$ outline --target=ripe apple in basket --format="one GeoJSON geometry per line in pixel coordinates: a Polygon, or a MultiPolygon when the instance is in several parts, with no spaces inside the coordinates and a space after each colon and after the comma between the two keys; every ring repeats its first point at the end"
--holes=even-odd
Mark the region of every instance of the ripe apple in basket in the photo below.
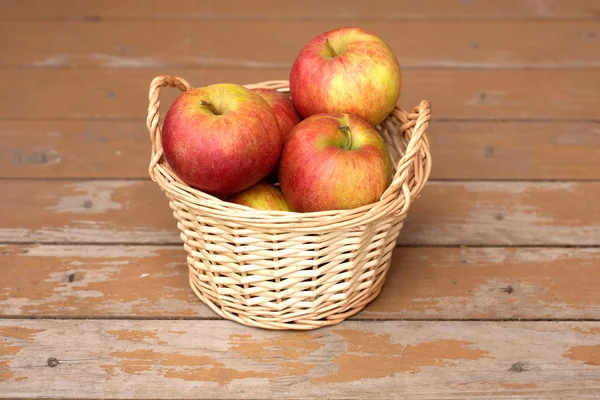
{"type": "Polygon", "coordinates": [[[291,211],[287,202],[279,186],[277,186],[265,180],[262,180],[246,189],[233,195],[227,199],[227,201],[238,204],[261,210],[286,211],[291,211]]]}
{"type": "Polygon", "coordinates": [[[304,118],[321,113],[347,113],[357,115],[374,126],[383,121],[393,109],[399,97],[401,88],[401,73],[399,63],[391,48],[380,38],[360,28],[347,27],[333,30],[320,34],[305,45],[300,51],[292,66],[289,77],[291,98],[296,109],[304,118]]]}
{"type": "Polygon", "coordinates": [[[221,83],[184,91],[172,104],[165,116],[162,131],[162,144],[165,158],[177,176],[191,186],[216,196],[222,197],[244,190],[264,178],[275,166],[281,150],[280,130],[273,110],[261,96],[240,85],[228,83],[221,83]]]}
{"type": "Polygon", "coordinates": [[[289,96],[274,89],[266,88],[255,88],[251,90],[259,94],[272,108],[274,112],[280,128],[282,137],[282,141],[284,141],[287,134],[302,120],[295,108],[289,96]]]}
{"type": "Polygon", "coordinates": [[[305,119],[294,128],[284,144],[279,164],[279,182],[284,195],[293,211],[302,212],[349,209],[376,202],[391,183],[393,172],[392,162],[386,145],[380,134],[367,122],[354,115],[341,113],[314,115],[305,119]]]}

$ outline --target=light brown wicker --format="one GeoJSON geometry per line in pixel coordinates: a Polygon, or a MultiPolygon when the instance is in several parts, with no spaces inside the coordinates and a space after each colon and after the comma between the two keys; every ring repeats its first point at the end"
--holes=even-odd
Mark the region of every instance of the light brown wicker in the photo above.
{"type": "MultiPolygon", "coordinates": [[[[431,159],[426,131],[430,117],[430,102],[424,101],[410,113],[397,107],[378,128],[388,146],[395,169],[393,181],[377,203],[349,210],[302,213],[258,210],[224,201],[190,187],[176,177],[162,156],[159,116],[159,95],[162,87],[169,86],[185,91],[192,87],[183,78],[168,76],[159,76],[151,81],[147,122],[152,144],[149,174],[165,193],[176,220],[187,256],[190,285],[196,295],[218,315],[247,325],[270,329],[290,329],[307,330],[338,323],[360,311],[379,294],[385,279],[396,240],[411,204],[419,195],[430,175],[431,159]]],[[[288,81],[270,81],[246,86],[273,88],[289,93],[288,81]]]]}

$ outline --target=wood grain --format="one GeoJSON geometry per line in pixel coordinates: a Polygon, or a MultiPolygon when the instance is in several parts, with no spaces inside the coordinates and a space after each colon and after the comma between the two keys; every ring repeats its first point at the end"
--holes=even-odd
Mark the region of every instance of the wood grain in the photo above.
{"type": "MultiPolygon", "coordinates": [[[[62,21],[3,22],[1,31],[6,40],[0,41],[0,53],[5,54],[0,61],[2,67],[93,67],[116,68],[173,68],[177,67],[224,68],[272,68],[289,69],[302,47],[316,35],[342,25],[336,20],[310,21],[203,21],[201,28],[196,21],[179,20],[175,21],[106,21],[97,23],[62,21]]],[[[364,21],[359,26],[385,39],[399,59],[401,66],[408,68],[435,67],[465,68],[580,67],[600,67],[600,26],[595,22],[504,22],[410,22],[364,21]],[[552,43],[552,46],[539,46],[543,42],[552,43]]]]}
{"type": "MultiPolygon", "coordinates": [[[[600,194],[600,182],[430,182],[419,199],[413,204],[398,243],[413,245],[565,245],[595,246],[600,244],[600,208],[596,205],[600,194]]],[[[93,243],[119,243],[180,244],[179,232],[165,196],[153,181],[44,181],[0,180],[0,208],[3,214],[0,220],[0,242],[93,243]]]]}
{"type": "Polygon", "coordinates": [[[107,0],[98,0],[91,2],[84,0],[55,0],[51,3],[44,0],[28,0],[12,1],[4,0],[2,18],[9,19],[81,19],[89,21],[118,18],[201,19],[275,19],[279,20],[314,19],[326,18],[331,19],[410,19],[517,19],[528,18],[545,19],[594,18],[600,16],[600,8],[595,0],[572,0],[568,2],[561,0],[506,0],[502,1],[490,0],[421,0],[417,2],[408,0],[374,0],[367,2],[356,0],[306,0],[302,2],[286,2],[278,0],[256,0],[252,2],[241,0],[230,0],[226,2],[199,2],[192,0],[172,0],[168,3],[157,0],[122,0],[118,2],[107,0]]]}
{"type": "MultiPolygon", "coordinates": [[[[595,162],[600,141],[598,98],[600,91],[600,3],[596,0],[373,0],[289,1],[97,0],[0,0],[0,49],[3,84],[0,107],[0,398],[146,398],[255,399],[259,398],[462,399],[600,399],[600,206],[600,170],[595,162]],[[288,77],[289,68],[301,46],[317,33],[343,25],[363,26],[390,42],[403,65],[402,107],[409,109],[424,99],[432,100],[434,118],[429,131],[434,159],[433,180],[415,203],[399,239],[384,290],[365,310],[339,325],[310,332],[270,332],[221,320],[195,297],[188,285],[188,271],[176,224],[161,189],[147,178],[149,143],[145,122],[149,82],[159,73],[183,76],[196,86],[220,82],[250,83],[288,77]]],[[[163,113],[178,92],[170,89],[162,98],[163,113]]]]}
{"type": "MultiPolygon", "coordinates": [[[[431,179],[524,180],[556,179],[565,180],[600,179],[600,168],[592,168],[591,164],[600,145],[600,123],[534,122],[435,122],[430,133],[430,140],[435,167],[432,172],[431,179]]],[[[149,142],[147,130],[137,121],[69,120],[13,121],[8,120],[0,124],[0,178],[148,178],[149,142]]]]}
{"type": "Polygon", "coordinates": [[[9,397],[146,398],[172,399],[193,396],[199,399],[288,399],[292,398],[413,399],[476,399],[519,398],[537,399],[597,398],[600,378],[600,322],[349,322],[311,332],[276,332],[247,328],[228,321],[12,320],[1,320],[0,325],[5,369],[0,386],[4,395],[9,397]]]}
{"type": "MultiPolygon", "coordinates": [[[[463,248],[399,247],[394,250],[391,267],[383,290],[378,298],[352,319],[417,319],[421,320],[452,319],[596,319],[600,318],[600,294],[596,288],[600,276],[600,248],[463,248]]],[[[177,246],[27,245],[2,245],[0,249],[0,262],[3,266],[3,291],[0,295],[0,316],[7,317],[102,318],[219,318],[195,297],[188,284],[188,270],[183,249],[177,246]]]]}
{"type": "MultiPolygon", "coordinates": [[[[399,103],[403,108],[411,109],[423,99],[431,100],[433,119],[467,119],[562,120],[577,121],[589,119],[598,121],[598,100],[597,95],[600,91],[600,69],[581,69],[577,70],[413,70],[404,72],[404,84],[399,103]]],[[[286,70],[270,69],[162,69],[3,69],[4,89],[0,97],[0,119],[135,119],[140,121],[140,131],[145,129],[143,122],[147,115],[147,101],[150,82],[155,76],[163,74],[182,76],[194,86],[199,86],[228,81],[241,84],[254,83],[266,80],[288,79],[286,70]]],[[[160,94],[164,113],[178,93],[173,89],[160,94]]],[[[435,126],[431,124],[432,133],[435,126]]]]}

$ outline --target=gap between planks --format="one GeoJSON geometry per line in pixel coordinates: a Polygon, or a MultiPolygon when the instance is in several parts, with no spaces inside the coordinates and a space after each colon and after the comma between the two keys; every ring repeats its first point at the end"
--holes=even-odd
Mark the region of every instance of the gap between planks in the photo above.
{"type": "Polygon", "coordinates": [[[597,19],[600,12],[593,0],[572,0],[568,4],[562,0],[529,1],[525,0],[510,0],[492,2],[455,0],[424,0],[417,2],[406,0],[374,0],[369,2],[336,0],[324,2],[317,0],[310,0],[302,2],[283,2],[275,0],[241,1],[216,2],[204,3],[200,6],[192,0],[174,0],[168,3],[157,1],[127,0],[119,1],[118,5],[105,2],[83,3],[76,0],[56,0],[50,7],[44,2],[33,0],[24,5],[14,3],[1,14],[7,19],[18,20],[80,20],[92,23],[104,20],[165,19],[224,20],[228,19],[241,20],[247,19],[268,20],[315,20],[324,19],[351,20],[359,18],[363,20],[412,20],[437,19],[445,21],[452,20],[471,20],[475,19],[492,20],[504,19],[513,20],[530,19],[534,20],[597,19]]]}
{"type": "MultiPolygon", "coordinates": [[[[444,65],[442,63],[438,66],[402,66],[402,71],[428,72],[443,71],[487,72],[494,71],[572,71],[592,69],[600,67],[600,65],[573,64],[566,66],[538,65],[520,64],[508,66],[500,64],[488,64],[476,66],[450,65],[444,65]]],[[[75,70],[88,71],[95,71],[102,70],[113,71],[125,69],[150,70],[160,68],[160,65],[137,66],[134,68],[128,68],[109,66],[28,66],[24,65],[14,66],[0,65],[0,70],[7,71],[35,71],[46,70],[69,71],[75,70]]],[[[225,68],[231,70],[264,70],[290,72],[291,64],[288,66],[267,66],[261,67],[227,66],[198,66],[197,68],[210,71],[217,71],[225,68]]],[[[172,71],[184,68],[191,69],[195,68],[194,66],[176,65],[165,66],[172,71]]],[[[517,121],[525,121],[520,119],[517,121]]]]}
{"type": "MultiPolygon", "coordinates": [[[[396,248],[416,249],[421,248],[434,249],[438,248],[443,249],[457,249],[461,248],[486,249],[517,249],[521,248],[526,249],[595,249],[600,247],[600,244],[533,244],[529,243],[521,244],[438,244],[440,243],[429,244],[425,243],[421,244],[397,243],[396,248]]],[[[75,242],[51,241],[0,241],[0,245],[12,245],[16,246],[23,245],[29,246],[33,245],[46,246],[70,246],[74,247],[95,246],[117,247],[122,246],[156,247],[157,246],[173,248],[178,248],[183,246],[183,242],[179,243],[175,242],[163,242],[159,241],[155,242],[148,241],[142,242],[130,242],[126,241],[104,242],[79,241],[75,242]]]]}
{"type": "MultiPolygon", "coordinates": [[[[206,40],[195,39],[197,24],[191,21],[131,22],[127,24],[116,22],[92,24],[81,22],[51,22],[5,23],[3,35],[11,38],[7,43],[0,43],[0,50],[6,53],[0,63],[9,67],[104,67],[114,69],[183,68],[187,67],[268,69],[289,70],[300,49],[310,39],[337,26],[333,21],[291,22],[274,21],[266,22],[241,21],[205,22],[202,27],[208,33],[206,40]],[[286,31],[285,37],[273,40],[276,33],[286,31]],[[161,35],[147,36],[153,29],[161,35]],[[246,32],[242,36],[233,34],[236,30],[246,32]]],[[[414,67],[462,69],[466,67],[475,69],[574,68],[599,67],[600,61],[598,56],[600,31],[594,22],[492,22],[440,23],[410,22],[402,24],[382,21],[378,23],[362,22],[360,26],[384,39],[398,57],[403,68],[414,67]],[[540,43],[553,43],[554,48],[569,49],[558,53],[551,46],[540,46],[540,43]],[[403,38],[419,35],[418,45],[403,38]]]]}
{"type": "MultiPolygon", "coordinates": [[[[229,321],[225,319],[217,316],[212,317],[174,316],[154,316],[150,317],[142,316],[106,316],[84,315],[63,315],[47,316],[25,315],[4,315],[0,314],[0,320],[37,320],[41,321],[62,320],[86,320],[109,321],[113,320],[130,321],[229,321]]],[[[400,318],[392,317],[390,318],[350,318],[346,321],[365,323],[382,322],[484,322],[600,322],[600,318],[560,318],[556,319],[548,318],[451,318],[400,318]]]]}

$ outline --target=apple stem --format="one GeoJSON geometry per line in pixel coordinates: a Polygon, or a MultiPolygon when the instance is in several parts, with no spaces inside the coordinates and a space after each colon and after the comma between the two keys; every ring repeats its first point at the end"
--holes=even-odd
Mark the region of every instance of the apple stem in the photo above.
{"type": "Polygon", "coordinates": [[[211,102],[203,100],[201,100],[200,104],[203,106],[207,106],[213,114],[218,115],[220,115],[216,108],[215,107],[211,102]]]}
{"type": "Polygon", "coordinates": [[[334,58],[337,57],[337,54],[330,42],[328,38],[325,38],[325,43],[330,52],[332,57],[334,58]]]}
{"type": "Polygon", "coordinates": [[[347,143],[345,147],[345,150],[350,150],[352,146],[352,134],[350,128],[345,124],[340,124],[339,128],[346,134],[347,138],[347,143]]]}

